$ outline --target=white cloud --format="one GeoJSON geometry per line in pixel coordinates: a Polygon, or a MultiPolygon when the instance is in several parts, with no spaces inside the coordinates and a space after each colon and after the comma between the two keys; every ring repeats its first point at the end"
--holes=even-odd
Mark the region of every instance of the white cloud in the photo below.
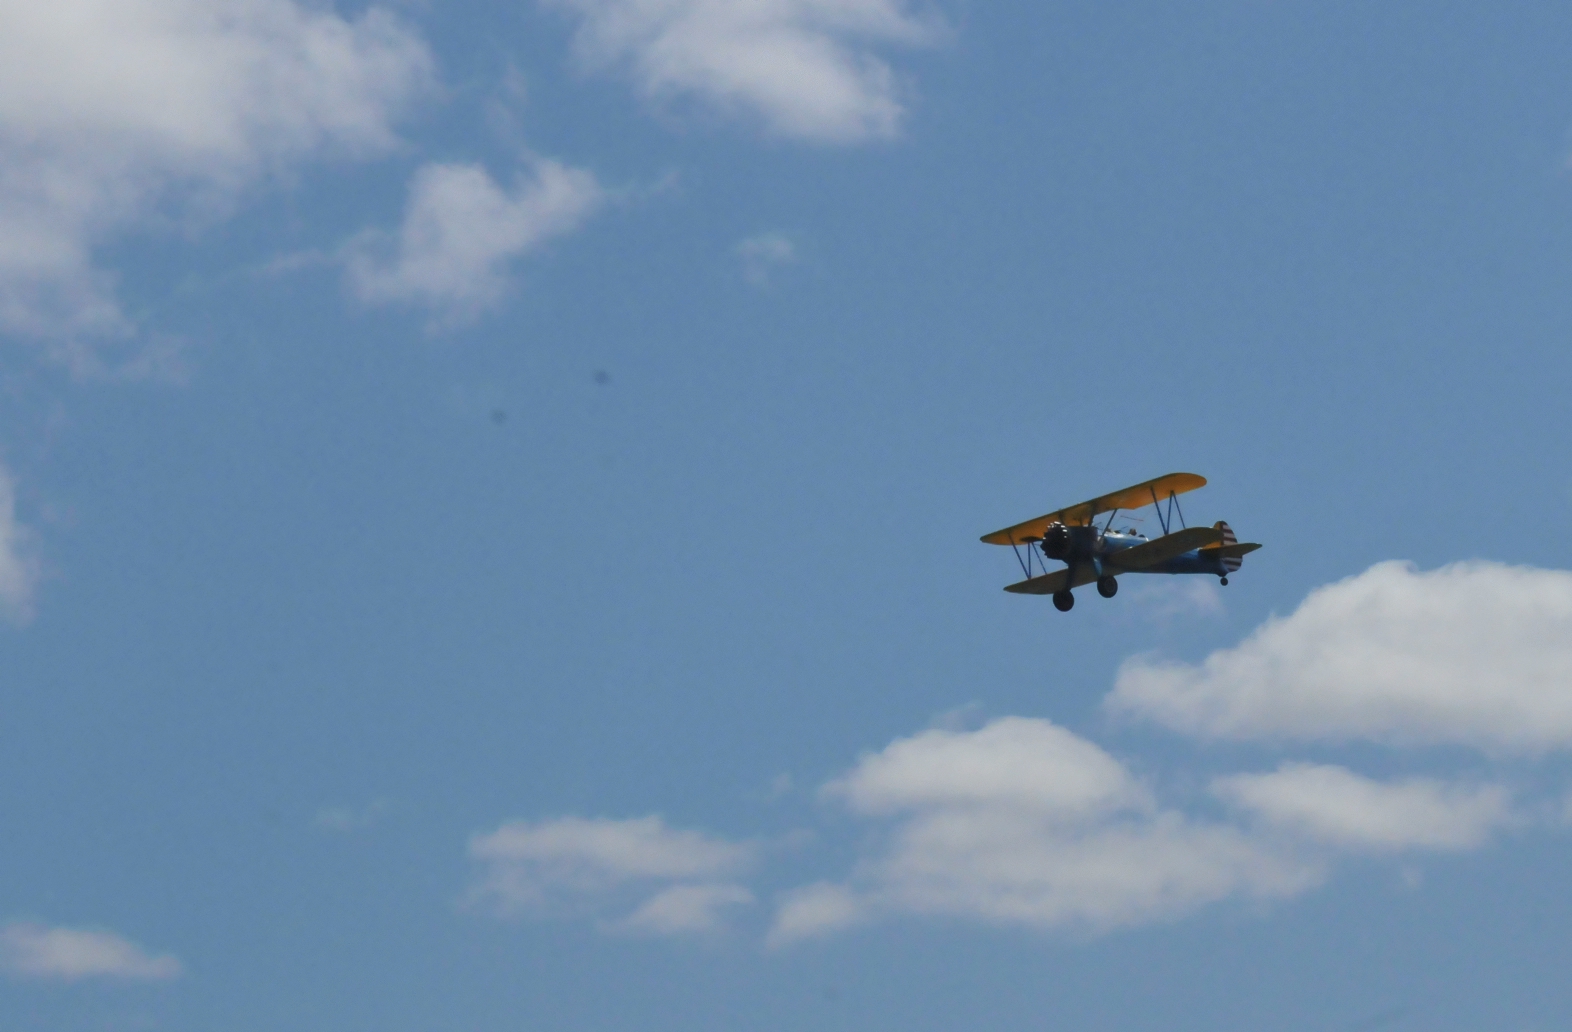
{"type": "Polygon", "coordinates": [[[720,911],[725,908],[754,902],[754,895],[743,886],[729,883],[676,885],[659,892],[641,905],[630,915],[616,924],[615,929],[628,932],[667,935],[711,932],[719,929],[723,924],[720,911]]]}
{"type": "Polygon", "coordinates": [[[132,330],[114,298],[115,277],[92,260],[95,249],[119,234],[160,221],[198,223],[223,212],[245,187],[315,155],[364,155],[394,146],[393,120],[433,84],[431,59],[420,37],[389,13],[376,7],[350,20],[323,6],[280,0],[0,0],[0,216],[0,331],[40,337],[123,336],[132,330]]]}
{"type": "Polygon", "coordinates": [[[696,832],[668,828],[659,816],[622,820],[569,817],[539,822],[514,821],[470,841],[470,855],[485,866],[485,874],[473,894],[506,914],[563,906],[597,911],[620,901],[622,886],[647,894],[652,886],[662,886],[629,916],[612,927],[648,932],[698,931],[716,927],[719,908],[752,900],[744,888],[721,881],[752,866],[758,852],[754,844],[733,842],[696,832]]]}
{"type": "Polygon", "coordinates": [[[606,194],[591,173],[550,160],[538,160],[506,190],[478,165],[428,164],[415,172],[403,224],[396,234],[368,233],[354,240],[345,252],[352,291],[365,303],[415,302],[443,311],[449,321],[464,321],[498,302],[506,291],[508,264],[548,239],[571,231],[605,202],[606,194]]]}
{"type": "Polygon", "coordinates": [[[1124,663],[1107,704],[1114,711],[1148,718],[1190,735],[1235,739],[1369,739],[1392,743],[1459,743],[1495,752],[1535,752],[1572,746],[1572,573],[1483,562],[1458,563],[1427,573],[1401,562],[1385,562],[1349,579],[1315,590],[1291,616],[1272,619],[1236,647],[1216,651],[1198,666],[1137,658],[1124,663]]]}
{"type": "Polygon", "coordinates": [[[158,981],[174,979],[183,973],[182,964],[170,955],[152,955],[136,944],[108,931],[50,927],[33,923],[15,922],[0,929],[0,965],[14,977],[72,982],[90,978],[103,978],[131,981],[158,981]]]}
{"type": "Polygon", "coordinates": [[[1092,743],[1046,720],[1007,716],[969,733],[934,728],[909,738],[894,741],[881,752],[866,754],[846,777],[828,784],[825,792],[844,797],[854,810],[867,814],[1000,805],[1051,816],[1076,817],[1125,808],[1150,809],[1150,796],[1119,762],[1092,743]]]}
{"type": "Polygon", "coordinates": [[[992,923],[1044,927],[1082,927],[1098,931],[1168,919],[1233,896],[1261,899],[1294,895],[1322,881],[1321,865],[1280,851],[1231,827],[1198,823],[1175,811],[1115,817],[1077,827],[1059,826],[1006,807],[977,810],[941,810],[918,815],[899,830],[889,853],[870,866],[880,904],[914,912],[977,918],[992,923]]]}
{"type": "Polygon", "coordinates": [[[907,0],[543,0],[544,4],[579,16],[574,48],[587,67],[626,66],[644,96],[655,100],[694,99],[725,112],[744,112],[756,117],[775,135],[819,142],[852,142],[895,135],[903,114],[898,81],[890,66],[868,48],[878,45],[917,46],[931,43],[940,32],[937,17],[915,13],[907,0]]]}
{"type": "Polygon", "coordinates": [[[790,237],[781,232],[765,232],[746,238],[736,245],[734,252],[742,263],[745,278],[751,283],[762,285],[768,281],[770,272],[773,268],[793,263],[796,259],[796,248],[790,237]]]}
{"type": "Polygon", "coordinates": [[[798,940],[826,935],[861,922],[870,916],[870,907],[858,894],[846,886],[827,882],[820,882],[791,891],[782,898],[766,942],[772,946],[784,945],[798,940]]]}
{"type": "MultiPolygon", "coordinates": [[[[730,873],[745,865],[753,857],[753,846],[725,841],[699,832],[669,829],[660,817],[653,816],[623,820],[568,817],[542,822],[512,821],[504,824],[495,832],[473,838],[470,847],[472,857],[537,882],[562,882],[572,885],[613,884],[636,878],[701,878],[730,873]]],[[[531,898],[533,891],[512,894],[521,899],[531,898]]]]}
{"type": "Polygon", "coordinates": [[[39,565],[32,551],[32,533],[17,518],[14,480],[4,467],[0,465],[0,612],[15,622],[25,622],[31,617],[33,594],[39,575],[39,565]]]}
{"type": "MultiPolygon", "coordinates": [[[[1215,816],[1177,805],[1096,744],[1046,720],[1006,716],[971,731],[953,719],[869,753],[819,792],[868,823],[856,861],[843,877],[805,885],[779,895],[766,944],[777,947],[897,915],[942,916],[999,925],[1098,932],[1170,919],[1225,901],[1262,902],[1289,898],[1321,885],[1340,859],[1376,855],[1401,863],[1418,851],[1458,852],[1482,847],[1505,828],[1572,823],[1572,795],[1531,793],[1522,803],[1506,785],[1455,777],[1370,778],[1340,766],[1286,761],[1274,771],[1216,777],[1209,791],[1227,810],[1215,816]]],[[[1383,563],[1354,578],[1316,590],[1290,617],[1271,619],[1242,643],[1193,666],[1138,660],[1125,664],[1107,704],[1204,736],[1332,738],[1465,743],[1496,751],[1541,751],[1572,743],[1572,574],[1473,561],[1422,574],[1406,563],[1383,563]]],[[[724,853],[707,865],[659,869],[687,891],[658,893],[615,927],[702,930],[747,893],[728,876],[754,856],[724,853]]],[[[559,849],[576,857],[639,854],[627,839],[662,841],[670,833],[653,817],[641,822],[606,822],[610,845],[559,849]]],[[[577,859],[547,880],[565,884],[606,882],[593,871],[634,869],[630,861],[577,859]]],[[[541,896],[540,877],[532,872],[511,896],[541,896]]],[[[1412,891],[1422,883],[1420,871],[1400,866],[1400,881],[1412,891]]],[[[694,841],[740,848],[702,835],[694,841]]]]}
{"type": "Polygon", "coordinates": [[[1293,895],[1321,881],[1321,866],[1229,826],[1199,823],[1156,804],[1147,790],[1116,760],[1091,743],[1045,720],[1011,717],[972,732],[930,730],[863,758],[852,772],[826,789],[862,814],[900,817],[884,846],[864,860],[848,885],[821,884],[788,896],[778,911],[770,941],[777,943],[829,931],[880,912],[906,912],[967,917],[991,923],[1101,930],[1169,918],[1231,896],[1261,899],[1293,895]]]}
{"type": "Polygon", "coordinates": [[[1134,582],[1129,591],[1130,601],[1143,610],[1137,618],[1165,623],[1179,618],[1202,617],[1216,617],[1225,611],[1223,591],[1214,578],[1153,576],[1155,577],[1127,577],[1125,581],[1134,582]]]}
{"type": "Polygon", "coordinates": [[[1497,829],[1513,821],[1510,792],[1500,786],[1450,784],[1425,777],[1388,782],[1374,781],[1337,766],[1289,762],[1273,773],[1236,775],[1215,780],[1212,788],[1218,796],[1276,826],[1343,849],[1385,851],[1419,848],[1458,850],[1479,847],[1497,829]]]}

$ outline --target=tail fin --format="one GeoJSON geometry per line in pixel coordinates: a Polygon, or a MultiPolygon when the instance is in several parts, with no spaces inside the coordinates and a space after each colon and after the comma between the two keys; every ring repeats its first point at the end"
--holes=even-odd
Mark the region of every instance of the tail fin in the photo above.
{"type": "Polygon", "coordinates": [[[1238,543],[1236,535],[1227,523],[1223,521],[1219,521],[1214,525],[1214,529],[1221,530],[1223,537],[1221,548],[1226,551],[1220,560],[1226,572],[1231,574],[1239,570],[1242,565],[1242,557],[1227,554],[1226,550],[1238,543]]]}

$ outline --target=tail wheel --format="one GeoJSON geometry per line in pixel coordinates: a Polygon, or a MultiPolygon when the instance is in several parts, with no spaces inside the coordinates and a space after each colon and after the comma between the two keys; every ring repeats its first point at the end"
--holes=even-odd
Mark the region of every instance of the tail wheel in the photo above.
{"type": "Polygon", "coordinates": [[[1117,594],[1118,588],[1118,583],[1116,577],[1106,575],[1099,578],[1097,582],[1097,589],[1100,595],[1105,598],[1112,598],[1117,594]]]}
{"type": "Polygon", "coordinates": [[[1225,575],[1220,578],[1220,584],[1225,587],[1228,583],[1228,577],[1225,575]]]}
{"type": "Polygon", "coordinates": [[[1066,590],[1055,592],[1052,596],[1055,607],[1062,612],[1067,612],[1073,608],[1075,600],[1071,591],[1066,590]]]}

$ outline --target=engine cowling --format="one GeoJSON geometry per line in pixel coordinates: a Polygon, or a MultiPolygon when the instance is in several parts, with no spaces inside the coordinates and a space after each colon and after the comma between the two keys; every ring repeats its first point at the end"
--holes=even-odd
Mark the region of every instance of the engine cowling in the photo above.
{"type": "Polygon", "coordinates": [[[1070,550],[1070,534],[1068,528],[1060,523],[1049,524],[1045,531],[1041,544],[1044,555],[1051,560],[1062,561],[1068,557],[1070,550]]]}

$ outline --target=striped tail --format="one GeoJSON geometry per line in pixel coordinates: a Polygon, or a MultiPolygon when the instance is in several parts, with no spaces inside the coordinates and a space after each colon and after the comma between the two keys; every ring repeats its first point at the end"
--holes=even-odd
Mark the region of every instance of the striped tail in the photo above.
{"type": "Polygon", "coordinates": [[[1220,560],[1224,569],[1229,575],[1241,569],[1242,564],[1242,557],[1228,554],[1227,550],[1238,543],[1235,533],[1225,521],[1219,521],[1214,525],[1214,529],[1220,530],[1223,536],[1222,547],[1224,553],[1220,560]]]}

